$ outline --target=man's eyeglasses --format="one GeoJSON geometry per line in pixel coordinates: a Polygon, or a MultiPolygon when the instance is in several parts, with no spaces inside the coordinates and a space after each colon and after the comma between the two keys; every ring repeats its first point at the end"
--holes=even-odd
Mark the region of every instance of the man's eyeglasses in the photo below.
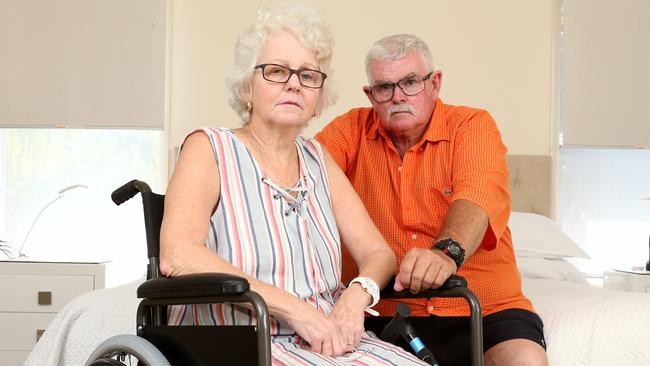
{"type": "Polygon", "coordinates": [[[318,89],[322,87],[327,76],[326,74],[318,70],[304,69],[294,70],[282,65],[274,64],[259,64],[253,69],[262,69],[262,75],[265,80],[277,83],[284,83],[288,82],[292,75],[296,74],[301,85],[308,88],[318,89]]]}
{"type": "Polygon", "coordinates": [[[373,99],[379,103],[388,101],[392,99],[394,94],[395,86],[398,86],[402,91],[402,92],[408,96],[413,96],[422,92],[425,88],[425,81],[430,78],[433,72],[430,73],[422,77],[416,75],[414,76],[409,76],[395,83],[385,83],[374,86],[370,88],[370,92],[373,99]]]}

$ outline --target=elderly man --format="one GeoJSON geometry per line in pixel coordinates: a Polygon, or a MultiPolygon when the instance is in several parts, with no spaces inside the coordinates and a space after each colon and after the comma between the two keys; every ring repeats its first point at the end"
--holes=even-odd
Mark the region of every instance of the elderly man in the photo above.
{"type": "MultiPolygon", "coordinates": [[[[373,107],[354,109],[336,118],[316,136],[342,168],[361,197],[374,221],[397,255],[399,268],[395,290],[408,289],[413,292],[439,287],[454,272],[464,276],[480,300],[483,308],[484,358],[486,365],[547,365],[542,320],[535,314],[530,301],[522,294],[520,277],[515,261],[510,231],[507,226],[510,208],[505,156],[506,150],[494,121],[487,111],[444,104],[439,97],[443,73],[435,70],[429,49],[423,41],[412,35],[393,35],[377,41],[367,54],[366,69],[369,85],[362,88],[373,107]]],[[[442,365],[469,365],[469,309],[461,299],[410,299],[415,328],[442,365]]],[[[376,308],[382,316],[367,319],[365,328],[379,332],[394,313],[396,302],[383,299],[376,308]]],[[[344,260],[344,272],[348,279],[356,276],[352,260],[344,260]]]]}

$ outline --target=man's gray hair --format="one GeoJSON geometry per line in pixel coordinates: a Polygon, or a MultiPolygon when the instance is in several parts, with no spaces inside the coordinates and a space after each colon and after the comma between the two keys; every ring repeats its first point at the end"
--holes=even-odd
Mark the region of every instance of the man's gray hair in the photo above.
{"type": "Polygon", "coordinates": [[[366,55],[366,72],[368,81],[371,86],[373,82],[371,72],[371,64],[376,61],[393,61],[401,58],[414,51],[419,54],[425,67],[429,72],[434,71],[434,65],[430,50],[426,43],[414,35],[406,34],[398,34],[385,37],[375,42],[366,55]]]}
{"type": "Polygon", "coordinates": [[[247,99],[251,91],[254,68],[258,62],[269,36],[284,30],[291,31],[301,42],[306,47],[316,51],[317,64],[321,71],[328,75],[328,80],[320,91],[319,99],[316,108],[316,115],[320,114],[325,108],[333,104],[337,98],[331,87],[331,76],[332,70],[330,66],[334,42],[330,28],[310,4],[302,1],[277,1],[258,8],[256,19],[251,27],[238,36],[235,47],[234,65],[227,82],[229,89],[229,104],[238,113],[245,125],[249,122],[251,115],[247,107],[247,99]]]}

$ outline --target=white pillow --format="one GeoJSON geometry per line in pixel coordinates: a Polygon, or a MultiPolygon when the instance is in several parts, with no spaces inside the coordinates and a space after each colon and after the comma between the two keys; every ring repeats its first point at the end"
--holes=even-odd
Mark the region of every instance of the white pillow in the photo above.
{"type": "Polygon", "coordinates": [[[556,258],[552,259],[531,257],[517,257],[516,260],[522,278],[548,279],[566,281],[585,285],[589,285],[583,274],[572,264],[561,258],[556,258]]]}
{"type": "Polygon", "coordinates": [[[510,216],[509,225],[512,235],[513,244],[516,256],[521,257],[554,258],[573,257],[590,258],[587,254],[574,242],[565,234],[561,230],[555,222],[548,218],[539,214],[518,212],[512,212],[510,216]]]}

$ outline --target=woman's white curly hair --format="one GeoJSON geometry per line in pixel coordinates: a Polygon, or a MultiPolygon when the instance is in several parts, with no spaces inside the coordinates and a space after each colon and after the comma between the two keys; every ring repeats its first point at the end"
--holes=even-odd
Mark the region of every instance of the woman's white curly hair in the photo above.
{"type": "Polygon", "coordinates": [[[331,76],[332,70],[330,66],[334,42],[330,29],[323,19],[310,4],[300,1],[277,1],[271,4],[262,6],[258,9],[256,19],[251,27],[238,36],[235,48],[235,55],[233,68],[227,82],[230,89],[229,104],[239,115],[245,124],[249,122],[251,115],[247,105],[252,85],[252,79],[254,72],[254,68],[257,63],[269,36],[283,30],[288,30],[295,34],[305,47],[315,50],[317,63],[321,71],[327,74],[328,78],[320,92],[315,115],[319,115],[325,108],[333,104],[337,98],[331,87],[331,76]]]}

